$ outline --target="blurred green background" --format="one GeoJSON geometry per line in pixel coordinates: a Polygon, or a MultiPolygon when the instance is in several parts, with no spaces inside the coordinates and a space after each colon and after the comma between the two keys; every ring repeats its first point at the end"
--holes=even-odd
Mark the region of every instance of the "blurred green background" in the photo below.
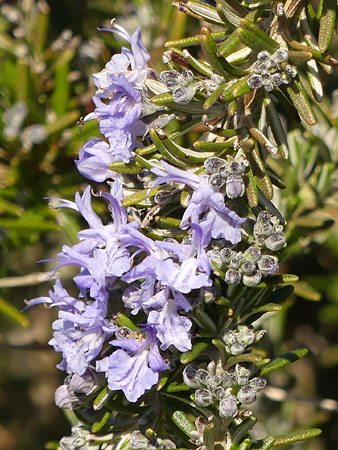
{"type": "MultiPolygon", "coordinates": [[[[80,134],[77,120],[92,110],[91,97],[95,91],[91,74],[100,71],[113,53],[127,43],[118,41],[109,33],[98,33],[97,27],[108,26],[113,17],[131,33],[142,23],[143,42],[151,52],[151,67],[162,70],[161,55],[164,41],[198,33],[199,23],[172,8],[171,1],[67,0],[30,0],[0,1],[0,244],[0,450],[37,450],[45,448],[45,443],[70,434],[69,426],[61,411],[54,404],[53,393],[64,377],[55,367],[60,358],[46,345],[51,336],[51,323],[55,318],[55,312],[40,306],[22,314],[23,300],[46,295],[51,282],[42,283],[52,264],[36,264],[39,259],[53,258],[62,244],[75,242],[77,232],[82,226],[75,213],[63,210],[53,211],[43,198],[52,196],[71,199],[76,191],[84,188],[86,181],[77,173],[74,163],[79,149],[88,138],[99,135],[96,122],[88,122],[80,134]]],[[[281,268],[284,272],[298,274],[302,280],[295,285],[294,294],[286,300],[283,311],[267,319],[264,324],[272,337],[265,344],[271,353],[280,354],[290,349],[306,346],[310,351],[309,356],[270,378],[270,387],[259,403],[257,412],[261,421],[255,428],[258,437],[274,432],[278,434],[300,427],[318,426],[323,429],[323,436],[296,447],[311,450],[338,449],[338,342],[338,224],[334,222],[338,219],[338,106],[337,77],[322,72],[327,98],[316,108],[318,123],[313,129],[304,130],[289,122],[290,162],[275,160],[270,162],[272,170],[285,182],[286,190],[276,192],[275,202],[288,221],[288,256],[281,268]]],[[[68,268],[62,271],[63,278],[70,280],[73,272],[68,268]]],[[[337,57],[336,41],[329,50],[337,57]]]]}

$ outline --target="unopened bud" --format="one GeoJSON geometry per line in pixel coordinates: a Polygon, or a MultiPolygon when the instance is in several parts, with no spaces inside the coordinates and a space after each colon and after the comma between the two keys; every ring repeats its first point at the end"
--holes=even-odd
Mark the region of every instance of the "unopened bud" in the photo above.
{"type": "Polygon", "coordinates": [[[265,211],[261,211],[258,215],[257,220],[257,222],[265,223],[269,223],[271,220],[271,214],[269,212],[265,211]]]}
{"type": "Polygon", "coordinates": [[[189,364],[184,368],[183,373],[183,379],[184,383],[190,387],[194,388],[198,388],[202,387],[200,382],[196,377],[197,367],[191,364],[189,364]]]}
{"type": "Polygon", "coordinates": [[[225,371],[221,373],[222,383],[222,387],[223,385],[224,389],[228,389],[228,388],[233,386],[237,383],[237,379],[236,374],[225,371]]]}
{"type": "Polygon", "coordinates": [[[214,174],[219,172],[219,171],[225,164],[225,160],[222,159],[217,157],[209,157],[204,163],[205,170],[210,174],[214,174]]]}
{"type": "Polygon", "coordinates": [[[56,389],[54,396],[55,404],[59,407],[61,408],[73,410],[81,406],[83,403],[76,395],[72,390],[70,387],[65,384],[63,384],[56,389]]]}
{"type": "Polygon", "coordinates": [[[244,195],[245,189],[245,185],[243,180],[241,176],[239,175],[230,175],[226,180],[226,192],[227,196],[231,199],[240,197],[244,195]]]}
{"type": "Polygon", "coordinates": [[[246,326],[239,326],[238,329],[238,341],[246,346],[246,347],[254,343],[255,341],[256,336],[254,330],[249,328],[246,326]]]}
{"type": "Polygon", "coordinates": [[[243,386],[247,384],[248,383],[251,372],[250,370],[243,366],[239,364],[236,364],[235,370],[237,378],[237,383],[238,385],[243,386]]]}
{"type": "Polygon", "coordinates": [[[201,384],[206,385],[207,383],[207,377],[209,377],[209,372],[207,370],[203,369],[197,369],[196,374],[196,378],[201,384]]]}
{"type": "Polygon", "coordinates": [[[245,349],[245,345],[241,344],[243,343],[236,342],[238,343],[233,344],[230,348],[229,352],[233,355],[235,356],[244,353],[245,349]]]}
{"type": "Polygon", "coordinates": [[[230,269],[225,273],[225,282],[229,284],[239,284],[241,280],[241,274],[238,270],[230,269]]]}
{"type": "Polygon", "coordinates": [[[131,448],[134,450],[142,449],[147,448],[149,441],[150,440],[139,431],[133,431],[130,437],[129,446],[131,448]]]}
{"type": "Polygon", "coordinates": [[[222,382],[222,378],[218,375],[212,376],[209,375],[206,380],[207,387],[212,390],[213,390],[219,386],[222,382]]]}
{"type": "Polygon", "coordinates": [[[263,255],[261,259],[258,262],[258,267],[260,271],[261,271],[263,275],[271,275],[275,273],[279,270],[278,260],[276,257],[268,255],[263,255]]]}
{"type": "Polygon", "coordinates": [[[226,181],[220,174],[216,173],[209,176],[208,182],[211,187],[219,189],[220,188],[226,183],[226,181]]]}
{"type": "Polygon", "coordinates": [[[231,330],[230,330],[225,333],[224,334],[222,339],[226,345],[232,345],[236,343],[237,343],[237,333],[231,330]]]}
{"type": "Polygon", "coordinates": [[[286,241],[286,237],[284,233],[280,231],[275,233],[274,233],[266,239],[264,243],[266,247],[270,250],[275,251],[279,250],[282,248],[286,241]]]}
{"type": "Polygon", "coordinates": [[[243,284],[248,287],[254,287],[258,285],[261,281],[262,277],[262,273],[258,270],[254,270],[250,275],[244,274],[242,280],[243,284]]]}
{"type": "Polygon", "coordinates": [[[228,395],[223,398],[220,402],[219,407],[219,411],[220,417],[225,418],[233,418],[237,416],[238,412],[237,402],[236,399],[237,398],[232,395],[228,395]]]}
{"type": "Polygon", "coordinates": [[[257,54],[257,60],[260,62],[264,62],[268,61],[271,55],[270,54],[270,53],[265,50],[262,51],[257,54]]]}
{"type": "Polygon", "coordinates": [[[248,275],[252,274],[256,267],[255,263],[252,261],[247,260],[243,262],[240,268],[241,272],[248,275]]]}
{"type": "Polygon", "coordinates": [[[195,391],[195,403],[200,406],[210,406],[213,402],[213,396],[211,391],[207,389],[199,389],[195,391]]]}
{"type": "Polygon", "coordinates": [[[251,379],[249,383],[255,390],[256,392],[260,391],[266,386],[267,382],[265,378],[261,377],[256,377],[252,379],[251,379]]]}
{"type": "Polygon", "coordinates": [[[97,387],[97,383],[95,375],[91,370],[87,370],[83,375],[73,374],[71,378],[69,383],[74,392],[88,395],[94,391],[97,387]]]}
{"type": "Polygon", "coordinates": [[[229,263],[234,253],[230,248],[224,248],[220,250],[221,258],[225,263],[229,263]]]}
{"type": "Polygon", "coordinates": [[[219,250],[215,249],[212,249],[207,252],[207,256],[210,261],[211,264],[217,266],[217,267],[221,267],[222,265],[222,260],[221,253],[219,250]]]}
{"type": "Polygon", "coordinates": [[[252,74],[248,79],[247,83],[250,88],[253,89],[257,89],[261,87],[262,87],[263,83],[262,82],[262,77],[258,74],[252,74]]]}
{"type": "Polygon", "coordinates": [[[257,247],[254,246],[250,247],[245,251],[243,256],[247,259],[247,260],[252,261],[255,263],[259,261],[261,257],[261,250],[257,247]]]}
{"type": "Polygon", "coordinates": [[[218,400],[221,400],[225,395],[225,391],[223,387],[221,386],[216,387],[218,388],[213,389],[213,393],[214,397],[218,400]]]}
{"type": "Polygon", "coordinates": [[[253,386],[249,385],[245,385],[247,386],[244,386],[238,391],[237,396],[237,400],[245,404],[250,404],[254,402],[256,398],[256,392],[253,386]]]}

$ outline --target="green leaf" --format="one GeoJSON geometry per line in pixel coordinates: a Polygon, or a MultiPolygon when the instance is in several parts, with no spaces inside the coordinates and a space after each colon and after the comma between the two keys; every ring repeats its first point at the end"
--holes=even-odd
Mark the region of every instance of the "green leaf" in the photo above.
{"type": "Polygon", "coordinates": [[[263,359],[262,355],[258,354],[250,353],[246,353],[239,355],[230,357],[227,361],[226,365],[229,367],[235,364],[243,362],[250,362],[255,363],[259,362],[263,359]]]}
{"type": "Polygon", "coordinates": [[[322,430],[317,428],[313,428],[305,430],[288,433],[280,436],[275,437],[274,446],[281,445],[287,445],[292,443],[301,441],[319,436],[322,432],[322,430]]]}
{"type": "Polygon", "coordinates": [[[92,426],[92,432],[95,433],[101,430],[107,423],[110,417],[111,413],[110,411],[101,411],[95,415],[96,419],[92,426]]]}
{"type": "Polygon", "coordinates": [[[180,360],[182,364],[187,364],[197,358],[199,354],[209,347],[209,343],[204,342],[200,342],[193,345],[192,350],[182,353],[180,360]]]}
{"type": "Polygon", "coordinates": [[[126,327],[132,330],[133,331],[137,331],[139,328],[139,326],[135,325],[129,318],[122,313],[119,312],[114,318],[115,321],[119,327],[126,327]]]}
{"type": "Polygon", "coordinates": [[[184,383],[172,382],[166,387],[167,392],[176,392],[189,391],[191,388],[184,383]]]}
{"type": "Polygon", "coordinates": [[[196,431],[196,427],[195,425],[188,417],[183,411],[175,411],[172,415],[171,417],[172,421],[176,424],[179,429],[189,437],[191,437],[191,432],[196,431]]]}
{"type": "Polygon", "coordinates": [[[16,307],[4,299],[0,297],[0,315],[4,316],[16,324],[21,326],[25,328],[27,328],[30,324],[29,320],[25,314],[23,313],[16,307]]]}
{"type": "Polygon", "coordinates": [[[322,297],[322,294],[312,286],[304,280],[300,280],[302,281],[299,281],[295,284],[294,291],[296,295],[310,301],[320,301],[322,297]]]}
{"type": "Polygon", "coordinates": [[[291,351],[273,360],[268,364],[261,369],[261,375],[263,376],[269,373],[279,369],[283,367],[304,357],[308,353],[308,349],[304,348],[303,348],[292,351],[291,351]]]}

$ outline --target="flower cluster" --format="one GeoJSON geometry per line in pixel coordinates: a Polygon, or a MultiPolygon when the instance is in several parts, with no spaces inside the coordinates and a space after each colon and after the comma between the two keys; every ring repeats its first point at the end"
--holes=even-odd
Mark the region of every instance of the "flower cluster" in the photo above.
{"type": "Polygon", "coordinates": [[[230,368],[229,371],[218,368],[217,369],[211,364],[205,369],[198,368],[192,365],[188,365],[184,370],[183,375],[184,382],[190,387],[195,389],[195,401],[197,405],[205,407],[213,405],[217,407],[220,416],[224,419],[234,418],[238,415],[240,404],[252,404],[256,399],[256,394],[264,388],[266,384],[266,380],[261,377],[251,377],[254,367],[252,363],[240,363],[230,368]]]}
{"type": "MultiPolygon", "coordinates": [[[[226,435],[229,442],[221,444],[225,448],[250,448],[240,445],[235,435],[244,420],[240,405],[252,404],[267,382],[253,362],[256,356],[247,348],[259,341],[265,332],[255,332],[248,319],[251,315],[260,316],[275,304],[266,303],[282,277],[270,277],[269,289],[260,289],[262,279],[279,271],[279,255],[287,242],[278,213],[272,202],[272,185],[266,165],[266,152],[272,145],[264,135],[268,114],[262,105],[260,125],[255,124],[257,110],[250,89],[264,86],[268,92],[295,76],[294,69],[288,62],[289,52],[281,48],[272,54],[260,49],[251,76],[246,76],[253,52],[245,50],[237,61],[223,58],[232,42],[237,48],[239,36],[246,41],[255,28],[264,33],[252,22],[243,17],[239,22],[245,30],[236,31],[219,45],[205,26],[194,43],[199,42],[208,62],[200,62],[185,50],[168,51],[163,60],[168,69],[158,75],[148,64],[150,57],[142,43],[139,29],[131,36],[119,25],[113,24],[111,31],[128,42],[130,47],[113,56],[102,71],[94,75],[97,90],[93,98],[95,109],[81,121],[98,120],[102,139],[92,139],[80,149],[77,168],[82,175],[99,183],[107,182],[96,195],[89,185],[82,194],[76,193],[74,202],[58,198],[54,208],[68,208],[78,212],[88,225],[78,233],[78,242],[74,245],[63,245],[51,277],[63,266],[76,266],[79,272],[72,278],[79,296],[71,296],[58,278],[48,297],[39,297],[28,302],[28,306],[41,303],[58,308],[58,317],[53,326],[53,337],[49,343],[63,356],[58,367],[68,373],[65,383],[57,389],[55,400],[59,406],[77,410],[77,414],[91,414],[104,405],[103,413],[93,425],[117,430],[118,448],[148,449],[185,447],[186,443],[160,437],[157,433],[158,419],[168,415],[199,449],[214,448],[216,434],[226,435]],[[184,397],[182,409],[189,406],[205,412],[206,417],[215,417],[221,428],[212,436],[212,424],[199,417],[193,423],[181,410],[173,412],[180,400],[179,393],[189,387],[194,389],[193,404],[184,397]],[[95,203],[99,200],[106,204],[108,219],[102,220],[96,213],[95,203]],[[193,143],[184,135],[190,131],[199,136],[193,143]],[[246,67],[240,68],[242,58],[247,59],[246,67]]],[[[212,14],[212,23],[223,20],[214,9],[214,2],[176,2],[186,12],[193,8],[196,14],[212,14]]],[[[73,437],[60,442],[61,448],[76,448],[75,440],[96,442],[88,429],[73,428],[73,437]]],[[[271,115],[275,112],[267,94],[265,101],[271,115]]],[[[276,139],[282,149],[285,139],[276,139]]]]}
{"type": "Polygon", "coordinates": [[[283,231],[283,226],[279,224],[278,218],[263,210],[258,216],[253,228],[252,244],[244,251],[237,251],[227,246],[225,242],[217,242],[215,246],[210,250],[207,253],[212,265],[220,269],[225,270],[225,281],[231,285],[237,285],[241,283],[248,287],[255,287],[261,282],[262,278],[276,273],[279,269],[279,264],[278,257],[268,253],[278,251],[282,249],[286,242],[286,237],[283,231]]]}
{"type": "Polygon", "coordinates": [[[227,197],[231,199],[243,196],[245,191],[245,186],[243,178],[246,168],[249,164],[244,155],[237,153],[235,157],[228,155],[226,160],[221,158],[215,157],[208,158],[204,163],[205,170],[210,175],[208,181],[211,187],[221,189],[224,185],[225,187],[227,197]]]}
{"type": "Polygon", "coordinates": [[[295,67],[287,62],[289,58],[288,51],[285,49],[279,49],[271,55],[270,53],[265,50],[258,53],[256,62],[253,67],[253,74],[248,79],[248,86],[252,89],[257,89],[263,86],[266,91],[271,92],[274,88],[284,84],[289,84],[293,78],[297,76],[297,71],[295,67]]]}

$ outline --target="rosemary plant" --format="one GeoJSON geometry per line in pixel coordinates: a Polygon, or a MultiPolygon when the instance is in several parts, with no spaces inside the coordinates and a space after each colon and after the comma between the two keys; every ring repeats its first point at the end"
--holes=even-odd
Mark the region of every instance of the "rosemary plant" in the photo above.
{"type": "Polygon", "coordinates": [[[149,66],[150,57],[141,40],[140,29],[131,35],[117,23],[102,31],[115,33],[130,45],[114,55],[101,72],[93,74],[97,90],[93,98],[95,110],[80,120],[84,128],[89,120],[98,119],[103,139],[91,139],[81,149],[76,163],[78,171],[89,180],[105,184],[95,193],[89,185],[82,195],[76,194],[75,201],[56,199],[55,208],[70,208],[79,212],[89,225],[78,234],[78,244],[63,247],[52,275],[61,267],[71,265],[80,267],[73,283],[80,294],[77,298],[71,297],[58,278],[48,296],[27,301],[28,305],[45,303],[60,310],[50,345],[63,356],[58,367],[69,374],[54,395],[57,405],[68,410],[73,425],[71,436],[62,438],[58,449],[130,449],[185,448],[204,450],[226,450],[267,449],[317,436],[321,430],[311,429],[260,438],[255,431],[254,402],[269,381],[269,373],[306,356],[304,347],[274,358],[262,346],[265,331],[258,320],[266,313],[280,310],[283,302],[291,293],[298,276],[281,272],[280,265],[287,256],[288,223],[274,202],[274,189],[282,198],[285,185],[275,169],[276,162],[289,159],[287,125],[304,131],[317,123],[313,105],[324,97],[318,67],[330,74],[338,61],[327,52],[335,28],[336,1],[322,0],[317,11],[310,1],[189,0],[172,2],[179,10],[205,22],[198,35],[166,43],[163,55],[164,70],[157,72],[149,66]],[[99,197],[113,218],[104,223],[92,208],[92,196],[99,197]]]}

